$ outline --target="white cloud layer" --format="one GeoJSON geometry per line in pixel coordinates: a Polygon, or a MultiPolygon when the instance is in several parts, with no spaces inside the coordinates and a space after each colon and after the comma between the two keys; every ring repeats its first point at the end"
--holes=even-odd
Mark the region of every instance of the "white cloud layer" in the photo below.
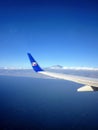
{"type": "Polygon", "coordinates": [[[55,66],[52,66],[48,68],[51,69],[56,69],[54,70],[59,69],[70,70],[68,69],[73,70],[96,70],[94,71],[98,70],[98,68],[90,67],[69,67],[63,66],[65,67],[61,66],[57,66],[59,65],[55,66]]]}
{"type": "Polygon", "coordinates": [[[63,67],[63,69],[67,69],[80,70],[98,70],[98,68],[90,67],[63,67]]]}

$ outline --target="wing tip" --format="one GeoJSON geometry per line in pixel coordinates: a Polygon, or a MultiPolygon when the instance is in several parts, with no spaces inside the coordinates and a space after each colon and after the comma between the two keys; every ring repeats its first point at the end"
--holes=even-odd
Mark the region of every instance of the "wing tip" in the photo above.
{"type": "Polygon", "coordinates": [[[44,71],[38,64],[34,58],[32,57],[31,53],[27,53],[28,56],[32,66],[33,70],[36,72],[44,71]]]}

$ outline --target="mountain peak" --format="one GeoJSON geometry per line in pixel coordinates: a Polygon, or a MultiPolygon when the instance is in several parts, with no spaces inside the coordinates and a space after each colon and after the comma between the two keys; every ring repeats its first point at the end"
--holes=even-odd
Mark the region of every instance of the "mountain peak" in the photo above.
{"type": "Polygon", "coordinates": [[[55,65],[48,68],[53,69],[62,69],[64,67],[60,65],[55,65]]]}

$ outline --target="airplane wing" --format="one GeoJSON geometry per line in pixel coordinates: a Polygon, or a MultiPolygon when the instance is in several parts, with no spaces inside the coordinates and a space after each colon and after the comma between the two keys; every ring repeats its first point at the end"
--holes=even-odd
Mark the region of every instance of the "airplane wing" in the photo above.
{"type": "Polygon", "coordinates": [[[84,77],[71,75],[58,73],[50,72],[43,70],[38,64],[35,60],[30,53],[27,53],[33,69],[34,69],[35,72],[39,73],[52,77],[60,79],[72,81],[78,83],[85,85],[84,86],[79,88],[79,89],[76,90],[78,91],[98,91],[98,80],[97,79],[84,77]]]}

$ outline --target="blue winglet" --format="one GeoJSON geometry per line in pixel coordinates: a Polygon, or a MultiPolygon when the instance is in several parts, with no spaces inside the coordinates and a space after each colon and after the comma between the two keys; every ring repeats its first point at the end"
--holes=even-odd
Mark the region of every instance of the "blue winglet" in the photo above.
{"type": "Polygon", "coordinates": [[[35,72],[43,71],[43,70],[38,64],[35,60],[30,53],[27,53],[28,56],[31,63],[32,67],[33,68],[35,72]]]}

